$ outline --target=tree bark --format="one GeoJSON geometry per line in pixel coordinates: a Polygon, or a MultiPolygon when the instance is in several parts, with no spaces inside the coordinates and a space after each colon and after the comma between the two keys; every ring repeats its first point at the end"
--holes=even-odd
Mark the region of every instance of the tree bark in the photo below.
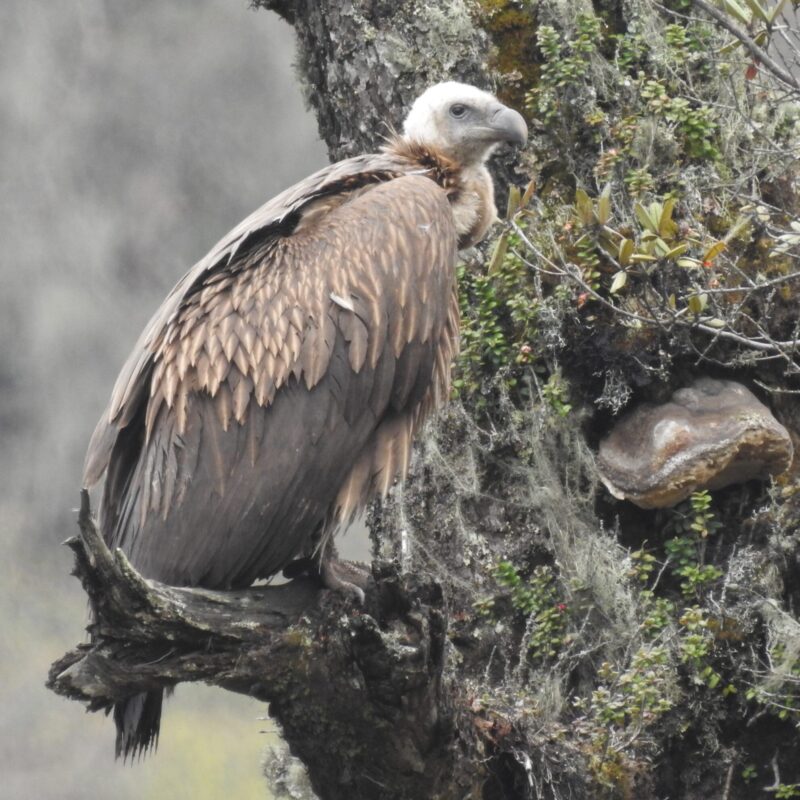
{"type": "Polygon", "coordinates": [[[433,581],[400,575],[391,564],[375,565],[364,608],[357,608],[338,594],[321,590],[315,578],[300,578],[280,586],[227,592],[172,587],[141,578],[120,550],[110,553],[90,516],[88,493],[83,491],[79,517],[80,535],[66,542],[75,551],[75,572],[90,599],[93,621],[89,627],[90,643],[78,645],[51,666],[47,686],[57,693],[85,704],[90,711],[107,710],[117,701],[148,689],[171,688],[184,681],[201,681],[265,701],[294,752],[306,765],[316,793],[326,800],[439,797],[468,796],[483,779],[480,760],[471,757],[479,742],[452,674],[444,670],[448,652],[446,607],[440,587],[433,581]]]}
{"type": "Polygon", "coordinates": [[[328,145],[331,159],[336,160],[375,149],[392,126],[398,127],[411,102],[428,86],[442,80],[453,79],[489,86],[489,78],[485,66],[487,42],[485,35],[474,27],[467,5],[463,0],[447,3],[389,2],[385,0],[358,0],[354,2],[303,0],[290,4],[277,0],[256,0],[253,5],[275,11],[294,26],[298,45],[298,68],[306,96],[317,115],[321,136],[328,145]]]}
{"type": "MultiPolygon", "coordinates": [[[[320,135],[327,144],[331,161],[376,150],[388,134],[399,128],[410,105],[426,88],[440,81],[452,80],[469,83],[491,91],[495,89],[495,75],[489,68],[490,38],[476,22],[477,5],[463,0],[432,2],[377,0],[300,0],[291,4],[281,0],[253,0],[253,6],[275,11],[294,27],[297,39],[298,71],[305,96],[317,115],[320,135]]],[[[502,151],[493,159],[491,170],[503,195],[508,183],[522,181],[515,156],[502,151]]]]}

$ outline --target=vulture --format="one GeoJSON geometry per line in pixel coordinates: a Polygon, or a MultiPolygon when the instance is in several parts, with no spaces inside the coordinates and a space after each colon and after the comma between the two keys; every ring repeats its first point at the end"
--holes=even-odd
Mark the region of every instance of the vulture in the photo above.
{"type": "MultiPolygon", "coordinates": [[[[142,575],[168,584],[219,589],[247,587],[256,580],[273,576],[296,559],[312,557],[326,586],[364,597],[331,547],[332,534],[351,519],[371,497],[383,495],[408,469],[413,438],[428,415],[448,397],[451,363],[457,351],[459,315],[455,277],[457,251],[480,242],[495,218],[493,184],[484,162],[499,143],[525,144],[528,132],[522,116],[482,89],[447,81],[429,88],[413,103],[402,128],[378,153],[353,157],[328,166],[276,196],[239,224],[181,279],[152,317],[123,367],[88,447],[83,486],[102,485],[97,525],[109,547],[120,548],[142,575]]],[[[162,692],[150,691],[116,703],[117,755],[136,755],[154,746],[159,732],[162,692]]]]}

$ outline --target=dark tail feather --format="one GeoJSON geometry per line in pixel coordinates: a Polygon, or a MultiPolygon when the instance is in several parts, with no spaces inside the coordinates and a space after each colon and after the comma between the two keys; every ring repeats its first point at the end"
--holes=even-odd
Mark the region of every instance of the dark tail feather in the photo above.
{"type": "Polygon", "coordinates": [[[125,759],[145,755],[147,751],[156,747],[159,734],[163,695],[163,690],[154,690],[135,695],[115,704],[113,713],[117,732],[116,737],[115,752],[117,759],[121,756],[125,759]]]}

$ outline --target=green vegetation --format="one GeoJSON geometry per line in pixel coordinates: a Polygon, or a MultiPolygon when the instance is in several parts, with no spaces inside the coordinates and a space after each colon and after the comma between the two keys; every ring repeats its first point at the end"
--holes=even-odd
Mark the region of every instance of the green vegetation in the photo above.
{"type": "MultiPolygon", "coordinates": [[[[462,397],[486,396],[488,382],[500,371],[510,388],[532,369],[547,381],[571,326],[584,338],[603,328],[605,349],[583,354],[618,362],[617,374],[626,385],[640,381],[642,366],[669,369],[676,358],[684,357],[732,367],[757,365],[763,382],[778,386],[782,372],[796,373],[800,363],[794,346],[798,279],[796,261],[800,208],[790,187],[797,174],[799,93],[775,99],[765,83],[753,81],[740,48],[711,23],[684,13],[688,5],[679,3],[658,17],[639,12],[626,22],[578,4],[567,19],[556,15],[557,4],[537,4],[539,25],[528,19],[534,35],[526,53],[517,53],[517,69],[534,64],[537,70],[525,93],[526,108],[540,130],[531,168],[538,177],[522,197],[511,192],[505,226],[487,268],[477,262],[461,265],[463,352],[455,387],[462,397]]],[[[756,4],[730,5],[730,14],[760,21],[768,37],[774,8],[756,4]]],[[[488,30],[494,32],[509,4],[495,3],[486,8],[488,30]]]]}
{"type": "Polygon", "coordinates": [[[495,578],[500,586],[510,590],[512,604],[515,610],[530,620],[530,630],[527,636],[527,647],[532,658],[542,660],[555,658],[564,642],[565,618],[569,608],[562,600],[554,575],[546,566],[537,566],[528,582],[523,581],[513,564],[507,561],[500,561],[495,570],[495,578]]]}
{"type": "MultiPolygon", "coordinates": [[[[729,376],[756,388],[786,424],[800,434],[795,394],[800,390],[800,208],[797,189],[800,148],[800,91],[784,83],[739,40],[687,2],[606,4],[480,2],[507,99],[523,99],[534,133],[526,167],[534,179],[524,190],[511,189],[502,230],[485,255],[477,254],[459,267],[463,347],[454,384],[455,403],[426,444],[425,474],[437,493],[410,494],[406,502],[426,503],[447,521],[434,549],[455,550],[473,572],[472,592],[464,594],[474,637],[492,643],[473,667],[482,702],[547,764],[549,797],[653,798],[668,759],[672,795],[759,798],[799,796],[800,692],[800,586],[794,561],[800,541],[800,496],[797,469],[770,486],[732,487],[719,492],[699,491],[673,509],[642,511],[612,500],[598,484],[591,452],[621,410],[643,400],[662,399],[700,373],[729,376]],[[510,31],[524,31],[512,59],[503,57],[510,31]],[[492,525],[479,521],[490,506],[492,525]]],[[[777,35],[778,3],[726,0],[717,6],[764,48],[777,35]]],[[[455,597],[466,589],[454,578],[449,587],[455,597]]]]}

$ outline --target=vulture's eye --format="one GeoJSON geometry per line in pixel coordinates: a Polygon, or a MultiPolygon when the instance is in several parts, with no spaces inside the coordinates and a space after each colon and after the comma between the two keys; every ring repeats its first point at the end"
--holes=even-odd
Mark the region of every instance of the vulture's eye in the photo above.
{"type": "Polygon", "coordinates": [[[467,112],[467,106],[460,104],[455,104],[450,107],[449,112],[451,116],[457,119],[463,118],[467,112]]]}

